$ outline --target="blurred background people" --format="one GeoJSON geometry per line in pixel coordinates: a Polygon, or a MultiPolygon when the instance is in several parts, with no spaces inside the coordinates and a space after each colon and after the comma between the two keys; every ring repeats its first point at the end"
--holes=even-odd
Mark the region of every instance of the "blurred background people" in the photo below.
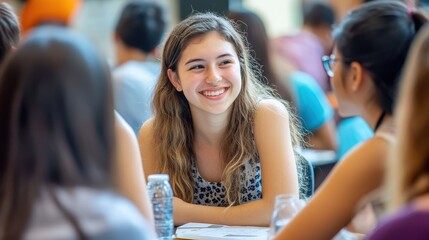
{"type": "MultiPolygon", "coordinates": [[[[328,4],[329,2],[333,8],[335,12],[335,14],[336,22],[340,22],[350,11],[357,8],[363,4],[370,2],[379,1],[381,0],[327,0],[328,4]]],[[[406,4],[407,6],[412,7],[416,6],[421,1],[417,0],[388,0],[391,1],[396,1],[401,2],[406,4]]]]}
{"type": "MultiPolygon", "coordinates": [[[[342,118],[338,116],[337,112],[338,104],[333,94],[329,85],[328,76],[324,70],[321,60],[323,56],[332,52],[333,44],[331,35],[335,20],[334,12],[329,3],[321,1],[307,1],[302,4],[303,27],[297,34],[285,35],[273,39],[272,42],[273,53],[277,56],[276,64],[279,65],[279,62],[284,61],[277,69],[288,69],[284,67],[289,63],[293,68],[311,75],[323,90],[326,97],[319,94],[316,99],[323,99],[327,97],[335,112],[335,125],[330,129],[336,129],[334,138],[338,143],[335,148],[337,154],[336,158],[341,159],[344,154],[360,143],[372,137],[373,135],[372,131],[363,119],[359,117],[342,118]]],[[[306,84],[311,86],[313,81],[303,75],[292,74],[289,78],[300,78],[301,86],[306,84]]],[[[317,105],[307,101],[301,101],[303,111],[316,109],[317,105]]],[[[324,122],[317,118],[313,118],[314,115],[320,115],[320,113],[311,113],[307,119],[317,121],[319,125],[324,122]]],[[[324,106],[325,109],[330,107],[324,106]]],[[[306,97],[303,93],[302,97],[306,97]]],[[[317,93],[318,91],[312,91],[317,93]]]]}
{"type": "Polygon", "coordinates": [[[0,141],[0,230],[1,239],[155,239],[150,227],[135,206],[115,192],[113,172],[115,157],[115,136],[113,104],[110,73],[104,61],[98,56],[93,46],[80,36],[64,28],[47,26],[34,31],[4,64],[0,74],[0,141]]]}
{"type": "Polygon", "coordinates": [[[335,21],[334,13],[329,5],[320,1],[315,2],[308,2],[303,4],[303,27],[297,34],[285,35],[273,39],[272,47],[274,48],[274,52],[278,54],[285,61],[290,63],[295,69],[311,75],[325,92],[329,90],[329,86],[328,77],[324,71],[321,61],[322,56],[326,54],[332,50],[332,39],[331,35],[332,31],[332,27],[335,21]]]}
{"type": "Polygon", "coordinates": [[[303,128],[303,132],[306,136],[307,145],[311,148],[329,150],[336,150],[337,144],[336,139],[335,124],[333,116],[333,110],[321,88],[312,77],[304,73],[292,70],[286,73],[280,70],[284,68],[282,60],[275,57],[269,45],[269,42],[265,27],[259,16],[249,10],[242,9],[230,11],[229,18],[236,22],[240,30],[244,35],[249,43],[251,52],[261,68],[262,74],[270,86],[275,88],[282,98],[295,106],[296,112],[299,120],[303,128]]]}
{"type": "Polygon", "coordinates": [[[429,87],[429,27],[426,26],[416,40],[408,57],[402,81],[399,102],[396,116],[398,140],[391,156],[391,161],[387,166],[387,188],[389,211],[395,214],[384,220],[374,231],[368,239],[372,240],[393,239],[402,239],[419,240],[427,239],[429,235],[428,221],[429,217],[429,167],[429,143],[427,139],[429,132],[429,113],[427,109],[429,98],[427,91],[429,87]]]}
{"type": "Polygon", "coordinates": [[[157,48],[163,38],[167,25],[167,14],[164,8],[158,3],[149,1],[138,0],[129,2],[123,9],[115,29],[114,38],[117,62],[118,66],[113,70],[115,101],[115,108],[132,128],[136,135],[137,135],[142,124],[152,116],[151,104],[154,88],[159,76],[161,69],[159,59],[155,58],[157,48]]]}

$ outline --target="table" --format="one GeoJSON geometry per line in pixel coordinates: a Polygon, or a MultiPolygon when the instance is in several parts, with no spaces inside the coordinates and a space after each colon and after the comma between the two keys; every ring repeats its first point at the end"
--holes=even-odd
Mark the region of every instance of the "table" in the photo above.
{"type": "Polygon", "coordinates": [[[176,239],[194,239],[217,240],[237,240],[241,239],[256,240],[265,240],[268,238],[270,229],[267,227],[240,226],[231,226],[215,224],[201,223],[187,223],[187,224],[180,226],[176,229],[176,239]]]}

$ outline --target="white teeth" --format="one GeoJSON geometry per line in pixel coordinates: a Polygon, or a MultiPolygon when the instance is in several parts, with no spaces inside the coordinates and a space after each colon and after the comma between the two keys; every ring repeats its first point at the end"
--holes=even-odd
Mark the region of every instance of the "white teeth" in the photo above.
{"type": "Polygon", "coordinates": [[[223,87],[222,89],[215,91],[203,91],[203,95],[208,96],[216,96],[220,95],[225,92],[225,90],[223,87]]]}

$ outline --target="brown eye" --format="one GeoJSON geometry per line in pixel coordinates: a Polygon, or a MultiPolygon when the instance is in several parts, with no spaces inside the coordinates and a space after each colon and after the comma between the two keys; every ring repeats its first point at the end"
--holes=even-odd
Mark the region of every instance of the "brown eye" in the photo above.
{"type": "Polygon", "coordinates": [[[194,65],[196,66],[192,66],[189,70],[197,70],[202,69],[205,67],[202,65],[194,65]]]}

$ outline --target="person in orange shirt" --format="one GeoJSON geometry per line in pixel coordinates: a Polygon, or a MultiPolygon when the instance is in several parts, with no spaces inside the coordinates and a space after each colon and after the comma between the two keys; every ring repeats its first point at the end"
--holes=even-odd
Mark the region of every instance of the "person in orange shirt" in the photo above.
{"type": "Polygon", "coordinates": [[[81,0],[60,0],[62,1],[54,0],[27,0],[23,6],[21,13],[21,21],[22,29],[23,33],[24,33],[36,26],[41,25],[46,23],[50,23],[67,26],[71,23],[82,2],[81,0]]]}

